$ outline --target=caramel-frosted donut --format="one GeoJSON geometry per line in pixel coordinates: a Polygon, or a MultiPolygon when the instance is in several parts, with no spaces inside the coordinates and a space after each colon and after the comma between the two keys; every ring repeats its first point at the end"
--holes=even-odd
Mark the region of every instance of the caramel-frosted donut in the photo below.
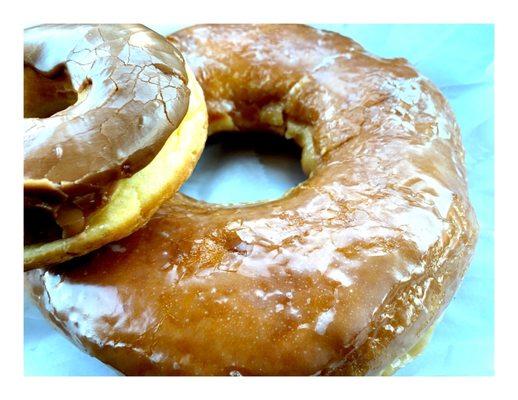
{"type": "Polygon", "coordinates": [[[189,82],[187,68],[179,51],[161,36],[142,25],[43,25],[25,30],[24,69],[25,81],[24,192],[26,268],[58,262],[89,251],[113,240],[124,237],[145,223],[154,210],[180,186],[189,174],[198,158],[206,136],[205,130],[203,97],[194,78],[189,82]],[[138,204],[122,204],[127,210],[117,223],[109,223],[98,214],[107,214],[107,203],[116,200],[122,182],[148,166],[164,148],[169,148],[168,157],[182,160],[180,164],[155,171],[163,177],[154,179],[161,184],[156,189],[148,182],[138,188],[144,195],[139,196],[138,204]],[[193,131],[179,129],[183,121],[194,116],[199,123],[190,125],[193,131]],[[179,148],[180,143],[165,145],[172,136],[178,138],[181,133],[187,144],[179,148]],[[97,227],[102,219],[104,235],[88,233],[97,227]],[[160,195],[149,196],[149,190],[160,190],[160,195]]]}
{"type": "Polygon", "coordinates": [[[403,59],[381,59],[365,52],[359,44],[338,34],[296,25],[207,25],[185,29],[169,37],[191,65],[206,95],[211,131],[269,129],[296,140],[303,148],[303,164],[310,177],[278,200],[245,205],[227,206],[210,205],[179,194],[163,205],[146,226],[130,236],[84,257],[51,269],[30,271],[27,281],[32,294],[46,315],[82,348],[125,374],[366,375],[394,372],[409,353],[414,354],[456,290],[472,256],[478,232],[476,219],[468,198],[460,133],[453,114],[442,94],[403,59]]]}

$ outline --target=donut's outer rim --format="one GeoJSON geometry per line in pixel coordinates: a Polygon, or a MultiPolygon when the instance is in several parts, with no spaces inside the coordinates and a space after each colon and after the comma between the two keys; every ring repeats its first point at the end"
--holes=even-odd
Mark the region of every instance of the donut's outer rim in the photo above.
{"type": "Polygon", "coordinates": [[[203,150],[207,136],[208,116],[203,92],[192,71],[186,63],[188,79],[188,87],[191,91],[188,110],[179,127],[172,133],[163,147],[154,159],[143,169],[129,178],[118,181],[107,204],[87,218],[87,228],[77,235],[47,243],[24,246],[24,271],[63,262],[78,256],[86,254],[111,242],[124,238],[145,224],[162,204],[174,194],[191,174],[203,150]]]}

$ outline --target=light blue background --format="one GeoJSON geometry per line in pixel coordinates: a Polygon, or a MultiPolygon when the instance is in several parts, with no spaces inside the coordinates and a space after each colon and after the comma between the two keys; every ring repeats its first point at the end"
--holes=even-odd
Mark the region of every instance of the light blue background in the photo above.
{"type": "MultiPolygon", "coordinates": [[[[474,259],[457,294],[447,309],[428,346],[418,358],[397,373],[399,375],[493,375],[494,312],[493,307],[494,283],[494,187],[494,150],[493,146],[494,102],[493,92],[494,28],[490,25],[316,25],[321,28],[337,31],[356,40],[369,51],[383,57],[405,57],[440,88],[452,105],[462,130],[471,199],[476,210],[480,226],[480,235],[474,259]]],[[[192,177],[181,190],[195,197],[214,202],[247,201],[279,197],[283,192],[302,180],[298,167],[288,168],[282,158],[246,151],[235,154],[226,154],[223,146],[215,145],[206,150],[192,177]]],[[[25,302],[25,375],[115,375],[115,371],[78,350],[46,322],[30,302],[25,302]]],[[[168,34],[182,26],[147,24],[162,34],[168,34]]]]}

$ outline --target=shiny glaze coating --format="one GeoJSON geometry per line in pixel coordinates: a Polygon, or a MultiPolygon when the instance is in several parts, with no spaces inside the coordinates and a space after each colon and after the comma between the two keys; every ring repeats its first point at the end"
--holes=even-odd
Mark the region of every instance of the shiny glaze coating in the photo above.
{"type": "Polygon", "coordinates": [[[97,208],[105,201],[114,182],[121,178],[128,177],[145,167],[158,153],[171,133],[179,126],[188,108],[189,92],[183,58],[176,48],[155,32],[141,25],[42,25],[24,30],[25,116],[38,118],[25,118],[24,151],[24,179],[25,207],[50,213],[69,236],[82,228],[71,227],[73,220],[82,221],[80,214],[71,210],[78,210],[86,214],[97,208]],[[58,215],[62,211],[68,211],[67,215],[58,215]]]}
{"type": "Polygon", "coordinates": [[[163,206],[143,229],[90,255],[47,270],[35,270],[27,274],[27,284],[39,305],[52,321],[85,350],[126,374],[378,375],[411,348],[435,322],[457,288],[472,256],[479,228],[468,198],[460,133],[451,110],[440,92],[402,59],[388,60],[372,56],[347,37],[302,26],[278,25],[219,25],[192,27],[170,36],[192,67],[205,92],[213,130],[231,127],[238,130],[269,129],[297,139],[303,147],[309,178],[280,199],[262,203],[224,207],[200,202],[178,194],[163,206]]]}

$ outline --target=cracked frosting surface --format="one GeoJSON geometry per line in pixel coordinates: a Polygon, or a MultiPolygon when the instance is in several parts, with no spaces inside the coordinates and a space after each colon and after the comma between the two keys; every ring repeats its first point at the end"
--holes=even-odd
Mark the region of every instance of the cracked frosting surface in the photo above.
{"type": "MultiPolygon", "coordinates": [[[[68,224],[60,221],[59,208],[74,209],[87,212],[104,202],[114,181],[132,175],[147,165],[160,150],[171,133],[177,128],[187,112],[189,97],[186,72],[181,54],[160,35],[141,25],[43,25],[24,30],[24,69],[27,85],[38,78],[46,85],[26,93],[25,105],[25,123],[24,144],[24,187],[26,208],[46,210],[65,228],[68,224]],[[64,101],[64,110],[42,110],[52,103],[52,89],[57,99],[65,92],[70,99],[64,101]],[[52,84],[60,79],[69,80],[68,86],[52,88],[52,84]]],[[[67,219],[74,219],[74,215],[69,213],[67,219]]]]}
{"type": "Polygon", "coordinates": [[[461,136],[452,111],[437,88],[402,59],[381,59],[365,52],[359,44],[338,34],[296,25],[209,25],[187,28],[168,37],[183,54],[204,90],[212,131],[262,129],[271,130],[297,141],[303,148],[302,164],[309,178],[276,201],[226,207],[204,203],[178,194],[164,204],[144,228],[87,256],[50,269],[31,271],[25,275],[32,295],[50,319],[85,350],[126,374],[377,375],[417,344],[447,306],[470,262],[479,229],[468,197],[461,136]]]}

